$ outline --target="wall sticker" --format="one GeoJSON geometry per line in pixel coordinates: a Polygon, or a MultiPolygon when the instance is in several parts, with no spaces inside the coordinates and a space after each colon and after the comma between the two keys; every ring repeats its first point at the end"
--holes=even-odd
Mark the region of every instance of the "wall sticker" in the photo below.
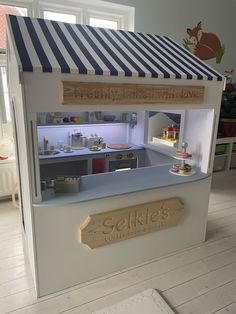
{"type": "Polygon", "coordinates": [[[217,64],[219,64],[220,63],[225,51],[225,47],[221,44],[220,40],[216,34],[204,32],[202,26],[202,22],[199,22],[196,27],[192,28],[193,29],[187,28],[187,34],[190,36],[183,40],[183,46],[188,50],[198,57],[202,60],[207,60],[216,58],[215,59],[217,64]]]}

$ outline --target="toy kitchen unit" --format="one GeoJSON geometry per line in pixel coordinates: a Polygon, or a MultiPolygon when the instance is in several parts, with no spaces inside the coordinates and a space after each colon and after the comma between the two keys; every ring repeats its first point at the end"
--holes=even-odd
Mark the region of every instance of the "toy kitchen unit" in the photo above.
{"type": "Polygon", "coordinates": [[[202,242],[205,236],[214,151],[224,78],[210,67],[169,38],[164,36],[103,29],[26,17],[8,16],[8,57],[11,106],[15,124],[15,132],[19,177],[20,205],[22,216],[22,228],[25,250],[29,260],[37,293],[39,297],[112,273],[117,272],[202,242]]]}
{"type": "MultiPolygon", "coordinates": [[[[38,140],[40,167],[40,173],[41,181],[45,181],[55,180],[58,175],[62,176],[77,176],[88,175],[107,172],[133,169],[141,167],[145,165],[145,149],[140,145],[130,144],[129,140],[130,132],[134,126],[128,117],[135,113],[126,113],[127,119],[124,121],[120,120],[122,113],[108,115],[101,112],[96,113],[102,118],[99,120],[88,122],[88,113],[84,112],[76,113],[77,121],[79,118],[80,123],[71,123],[71,117],[75,114],[65,114],[61,113],[60,116],[66,115],[67,116],[59,119],[70,122],[59,123],[53,123],[54,119],[50,119],[55,113],[40,113],[39,117],[43,115],[47,115],[46,124],[41,124],[38,118],[38,140]],[[107,122],[107,116],[112,117],[118,116],[116,120],[107,122]]],[[[56,112],[57,117],[60,114],[56,112]]]]}

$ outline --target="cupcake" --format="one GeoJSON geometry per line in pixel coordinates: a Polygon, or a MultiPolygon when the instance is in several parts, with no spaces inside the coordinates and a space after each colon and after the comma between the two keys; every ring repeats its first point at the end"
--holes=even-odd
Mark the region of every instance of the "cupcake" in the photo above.
{"type": "Polygon", "coordinates": [[[186,172],[191,172],[192,168],[191,165],[187,164],[184,165],[186,172]]]}
{"type": "Polygon", "coordinates": [[[171,170],[171,171],[176,172],[178,172],[180,167],[181,166],[177,164],[173,164],[171,170]]]}
{"type": "Polygon", "coordinates": [[[176,155],[180,157],[182,155],[182,151],[178,150],[176,151],[176,155]]]}
{"type": "Polygon", "coordinates": [[[186,173],[186,169],[182,167],[178,169],[180,170],[178,171],[180,175],[181,174],[185,174],[186,173]]]}
{"type": "Polygon", "coordinates": [[[181,157],[184,158],[188,158],[189,154],[186,152],[182,152],[181,157]]]}
{"type": "Polygon", "coordinates": [[[187,152],[181,151],[176,151],[176,155],[181,158],[186,158],[186,159],[190,156],[187,152]]]}

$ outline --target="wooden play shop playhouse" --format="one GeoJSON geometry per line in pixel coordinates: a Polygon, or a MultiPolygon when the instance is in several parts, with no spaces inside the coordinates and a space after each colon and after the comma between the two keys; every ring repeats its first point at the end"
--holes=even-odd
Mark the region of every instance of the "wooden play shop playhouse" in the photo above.
{"type": "Polygon", "coordinates": [[[219,74],[168,37],[148,34],[111,30],[26,17],[8,16],[8,75],[11,105],[15,123],[22,223],[25,252],[29,260],[38,296],[43,296],[104,275],[122,270],[204,241],[205,235],[214,151],[224,78],[219,74]],[[54,152],[55,142],[51,148],[52,153],[48,153],[47,144],[61,132],[67,132],[71,126],[78,129],[91,128],[94,133],[101,132],[105,143],[126,144],[117,150],[93,142],[93,151],[87,148],[54,152]],[[164,140],[160,143],[156,140],[168,125],[163,120],[165,116],[168,121],[173,115],[179,117],[178,127],[172,126],[178,132],[177,145],[164,140]],[[84,113],[93,117],[98,112],[118,117],[113,122],[103,121],[64,122],[62,118],[68,114],[79,117],[84,113]],[[75,190],[58,191],[52,186],[46,186],[42,175],[46,165],[51,184],[79,184],[75,190]],[[125,158],[132,161],[136,151],[140,164],[127,163],[128,171],[115,171],[109,165],[115,165],[125,158]],[[108,163],[108,167],[101,173],[90,172],[93,158],[104,159],[104,164],[108,163]],[[47,116],[53,114],[58,118],[49,122],[40,120],[43,114],[47,116]],[[187,168],[176,172],[176,164],[187,168]],[[42,153],[41,137],[44,145],[42,153]]]}

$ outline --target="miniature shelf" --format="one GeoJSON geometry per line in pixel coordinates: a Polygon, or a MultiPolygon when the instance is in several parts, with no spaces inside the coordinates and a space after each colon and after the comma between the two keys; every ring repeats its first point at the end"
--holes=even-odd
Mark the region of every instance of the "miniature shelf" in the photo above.
{"type": "Polygon", "coordinates": [[[154,144],[161,144],[166,145],[172,147],[178,147],[178,141],[172,141],[166,140],[162,138],[156,137],[152,137],[152,141],[150,141],[154,144]]]}
{"type": "MultiPolygon", "coordinates": [[[[224,156],[228,156],[230,154],[217,154],[213,157],[215,158],[224,157],[224,156]]],[[[232,153],[232,155],[234,154],[236,153],[232,153]]]]}
{"type": "Polygon", "coordinates": [[[101,121],[87,122],[81,122],[75,123],[77,122],[54,123],[48,123],[42,124],[40,123],[36,125],[39,127],[57,127],[64,126],[62,127],[69,126],[76,126],[83,125],[96,124],[94,125],[101,124],[120,124],[124,123],[126,124],[129,122],[119,121],[107,121],[99,120],[101,121]]]}
{"type": "Polygon", "coordinates": [[[170,157],[174,157],[173,156],[176,152],[176,148],[174,147],[169,146],[162,144],[156,144],[158,143],[154,144],[153,142],[148,142],[146,145],[145,142],[142,146],[146,148],[151,149],[151,150],[159,152],[166,155],[170,157]]]}
{"type": "Polygon", "coordinates": [[[227,137],[223,138],[217,138],[216,143],[216,145],[222,144],[226,144],[227,146],[224,151],[223,154],[215,154],[214,157],[214,161],[213,172],[219,172],[223,173],[231,171],[230,170],[235,168],[235,165],[236,153],[234,150],[235,145],[236,141],[236,137],[227,137]]]}

